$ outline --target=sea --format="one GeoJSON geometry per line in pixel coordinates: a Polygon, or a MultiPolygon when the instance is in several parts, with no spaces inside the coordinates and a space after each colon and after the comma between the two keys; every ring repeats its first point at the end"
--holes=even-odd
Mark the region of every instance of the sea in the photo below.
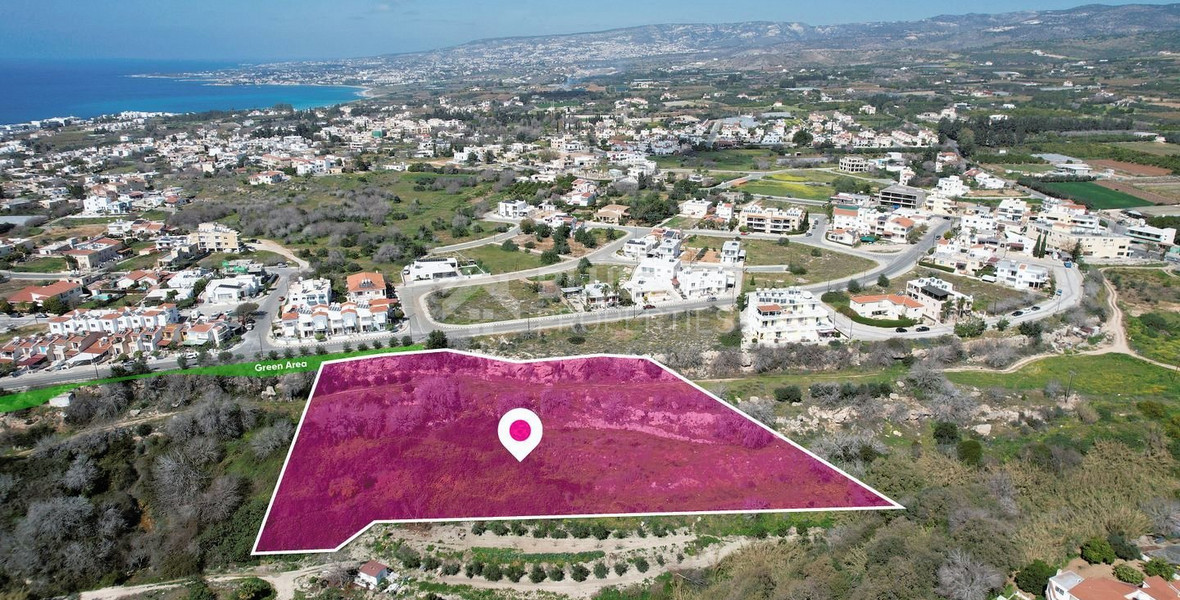
{"type": "Polygon", "coordinates": [[[169,112],[173,113],[260,108],[288,103],[298,109],[327,106],[359,99],[362,89],[342,86],[264,85],[215,85],[206,81],[160,77],[136,77],[145,74],[178,74],[229,68],[241,64],[181,61],[115,60],[22,60],[0,59],[0,124],[20,123],[54,117],[71,116],[85,118],[127,111],[169,112]]]}

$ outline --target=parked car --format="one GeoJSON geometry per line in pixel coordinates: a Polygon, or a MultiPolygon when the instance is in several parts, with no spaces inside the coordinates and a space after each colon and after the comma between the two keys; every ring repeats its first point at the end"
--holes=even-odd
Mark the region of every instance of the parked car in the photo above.
{"type": "Polygon", "coordinates": [[[647,304],[643,306],[643,310],[648,310],[653,309],[656,307],[655,306],[651,304],[647,304]]]}
{"type": "Polygon", "coordinates": [[[715,296],[710,296],[706,299],[710,302],[714,302],[718,300],[719,299],[715,296]]]}
{"type": "Polygon", "coordinates": [[[927,332],[931,329],[927,326],[922,325],[916,328],[917,333],[918,332],[927,332]]]}
{"type": "Polygon", "coordinates": [[[901,333],[905,333],[909,330],[903,327],[897,327],[894,332],[901,333]]]}
{"type": "Polygon", "coordinates": [[[1037,305],[1034,305],[1027,310],[1032,311],[1036,311],[1041,309],[1041,307],[1037,305]]]}
{"type": "Polygon", "coordinates": [[[1025,311],[1017,310],[1012,313],[1013,318],[1014,317],[1018,317],[1023,315],[1025,311]]]}

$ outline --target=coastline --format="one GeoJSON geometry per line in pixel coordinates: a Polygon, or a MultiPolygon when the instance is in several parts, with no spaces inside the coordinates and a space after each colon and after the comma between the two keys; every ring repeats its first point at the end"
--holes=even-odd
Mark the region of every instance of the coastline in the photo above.
{"type": "MultiPolygon", "coordinates": [[[[130,79],[150,79],[189,83],[203,87],[226,88],[254,88],[277,87],[326,88],[349,90],[351,94],[348,98],[319,101],[314,99],[310,104],[297,109],[304,110],[341,105],[356,101],[378,97],[374,89],[367,86],[319,83],[275,82],[241,83],[216,78],[195,76],[195,74],[181,74],[169,75],[154,73],[129,73],[121,76],[130,79]]],[[[291,101],[276,99],[274,101],[260,102],[251,106],[238,105],[227,108],[212,106],[208,108],[188,110],[163,110],[128,107],[116,110],[110,110],[82,117],[71,114],[60,114],[19,121],[0,122],[0,128],[9,128],[34,127],[34,123],[71,119],[87,122],[113,117],[125,112],[157,114],[170,116],[199,114],[204,112],[257,110],[269,107],[276,103],[305,104],[297,100],[291,101]]],[[[125,102],[132,105],[136,100],[130,98],[125,100],[112,100],[109,102],[125,102]]],[[[182,101],[186,98],[178,94],[175,99],[182,101]]]]}

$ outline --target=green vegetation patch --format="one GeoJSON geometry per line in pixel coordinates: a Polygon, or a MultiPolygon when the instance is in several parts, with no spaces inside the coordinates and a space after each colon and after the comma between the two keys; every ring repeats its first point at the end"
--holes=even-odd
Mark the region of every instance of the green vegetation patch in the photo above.
{"type": "Polygon", "coordinates": [[[948,372],[946,377],[954,383],[983,389],[996,388],[1013,391],[1042,391],[1051,381],[1067,386],[1072,379],[1072,389],[1084,395],[1097,397],[1148,398],[1163,398],[1180,401],[1180,374],[1125,354],[1098,355],[1055,356],[1036,361],[1012,373],[973,371],[948,372]]]}
{"type": "Polygon", "coordinates": [[[1096,210],[1116,209],[1151,206],[1151,203],[1131,195],[1103,187],[1092,182],[1055,182],[1041,184],[1057,195],[1078,201],[1096,210]]]}
{"type": "Polygon", "coordinates": [[[54,397],[79,387],[175,374],[231,376],[273,376],[293,372],[312,371],[318,369],[323,362],[342,358],[402,352],[422,349],[421,344],[394,348],[339,353],[249,362],[182,369],[175,369],[132,376],[108,378],[83,382],[63,384],[0,396],[0,412],[10,412],[44,404],[54,397]]]}

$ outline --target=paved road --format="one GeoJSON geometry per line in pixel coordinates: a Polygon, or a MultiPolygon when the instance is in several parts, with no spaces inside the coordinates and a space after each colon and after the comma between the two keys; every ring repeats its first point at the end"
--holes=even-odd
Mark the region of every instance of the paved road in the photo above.
{"type": "MultiPolygon", "coordinates": [[[[735,305],[737,289],[715,301],[693,300],[666,303],[647,310],[637,307],[607,309],[590,312],[525,318],[471,325],[450,325],[435,321],[429,313],[425,299],[428,294],[444,289],[507,281],[570,270],[578,261],[568,261],[555,265],[522,272],[468,279],[460,282],[434,283],[405,286],[399,292],[411,326],[409,330],[416,340],[436,329],[446,332],[449,337],[469,337],[518,333],[541,329],[568,327],[579,324],[588,328],[604,323],[628,319],[649,318],[662,315],[705,309],[713,306],[724,307],[735,305]]],[[[849,280],[871,281],[881,274],[892,277],[910,270],[942,234],[953,226],[952,221],[941,221],[934,224],[920,243],[896,254],[873,257],[880,262],[876,267],[846,278],[804,286],[803,289],[817,293],[844,287],[849,280]]],[[[612,262],[611,255],[625,240],[639,233],[628,231],[628,235],[598,250],[589,257],[594,263],[612,262]]],[[[768,236],[776,240],[780,236],[768,236]]]]}

